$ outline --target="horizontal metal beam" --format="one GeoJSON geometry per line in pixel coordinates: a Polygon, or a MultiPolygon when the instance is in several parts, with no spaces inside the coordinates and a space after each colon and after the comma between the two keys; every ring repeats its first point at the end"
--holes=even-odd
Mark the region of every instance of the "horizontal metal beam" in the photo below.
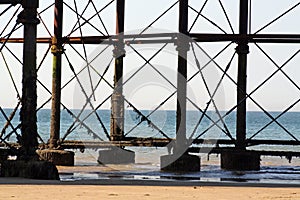
{"type": "MultiPolygon", "coordinates": [[[[250,34],[246,35],[234,34],[210,34],[190,33],[188,36],[192,39],[197,42],[233,42],[237,43],[241,41],[246,41],[250,43],[300,43],[300,34],[250,34]]],[[[136,34],[124,35],[125,40],[125,44],[137,44],[160,43],[172,43],[176,42],[177,34],[173,33],[159,33],[157,34],[144,34],[140,35],[136,34]]],[[[102,44],[113,44],[118,37],[116,34],[111,36],[98,36],[76,37],[66,37],[62,38],[63,43],[78,44],[102,44]]],[[[0,44],[5,42],[10,43],[23,43],[25,39],[21,38],[0,38],[0,44]]],[[[52,37],[46,38],[37,38],[37,43],[52,43],[52,37]]]]}
{"type": "Polygon", "coordinates": [[[292,145],[290,146],[300,145],[300,141],[290,140],[259,140],[255,139],[257,140],[246,140],[247,146],[264,145],[292,145]]]}
{"type": "MultiPolygon", "coordinates": [[[[300,157],[300,152],[290,151],[277,151],[253,150],[247,150],[247,152],[250,152],[257,153],[261,156],[272,156],[285,157],[290,160],[293,157],[300,157]]],[[[217,154],[221,154],[222,152],[233,151],[238,151],[234,148],[225,148],[227,147],[221,148],[214,148],[204,147],[200,148],[196,147],[192,147],[188,149],[188,152],[193,153],[202,153],[217,154]]]]}
{"type": "MultiPolygon", "coordinates": [[[[256,140],[246,140],[246,146],[250,146],[263,145],[276,145],[293,146],[300,145],[300,141],[290,140],[260,140],[254,139],[256,140]]],[[[235,141],[231,140],[223,139],[208,139],[206,140],[202,139],[198,139],[193,141],[193,144],[203,144],[228,145],[235,144],[235,141]]]]}
{"type": "MultiPolygon", "coordinates": [[[[104,42],[108,42],[108,37],[96,36],[91,36],[87,37],[66,37],[62,38],[62,42],[64,43],[77,44],[83,44],[81,43],[90,44],[99,44],[104,42]]],[[[10,43],[24,43],[24,39],[22,38],[10,38],[8,39],[4,38],[0,38],[0,43],[5,43],[3,42],[10,43]]],[[[37,38],[36,41],[37,43],[41,43],[52,44],[52,38],[50,37],[44,38],[37,38]]]]}
{"type": "MultiPolygon", "coordinates": [[[[96,148],[102,148],[114,146],[135,146],[158,147],[164,147],[170,143],[171,141],[165,138],[142,138],[130,137],[126,137],[123,141],[119,141],[115,142],[111,141],[101,141],[97,142],[93,141],[64,141],[61,145],[62,148],[67,149],[96,148]]],[[[286,140],[247,140],[246,142],[247,146],[264,145],[276,145],[293,146],[300,145],[300,141],[286,140]]],[[[232,145],[236,142],[231,140],[225,139],[197,139],[193,140],[193,144],[204,144],[216,146],[223,145],[232,145]]],[[[15,147],[19,147],[17,143],[11,143],[9,144],[15,147]]],[[[7,146],[3,143],[0,143],[0,147],[7,146]]]]}
{"type": "Polygon", "coordinates": [[[21,3],[22,0],[0,0],[0,4],[13,4],[13,5],[21,3]]]}
{"type": "MultiPolygon", "coordinates": [[[[97,145],[92,142],[88,142],[76,141],[77,145],[74,145],[74,141],[70,141],[68,142],[63,144],[62,147],[66,149],[83,149],[81,150],[92,148],[90,149],[95,149],[108,148],[114,146],[120,146],[117,142],[113,142],[114,145],[109,145],[109,146],[104,144],[99,146],[99,142],[97,145]]],[[[288,159],[289,161],[294,157],[300,157],[300,152],[294,151],[275,151],[255,150],[247,150],[247,152],[251,152],[259,154],[261,156],[269,156],[284,157],[288,159]]],[[[194,153],[198,153],[217,154],[221,154],[222,152],[235,151],[237,150],[233,147],[213,147],[215,148],[207,147],[190,147],[187,152],[194,153]]],[[[5,148],[1,148],[0,150],[2,154],[11,155],[17,155],[15,154],[18,152],[12,151],[12,149],[5,148]]],[[[17,143],[16,145],[15,143],[14,147],[18,147],[17,143]]],[[[4,144],[0,143],[1,147],[2,146],[4,144]]]]}
{"type": "Polygon", "coordinates": [[[197,42],[224,42],[229,41],[237,43],[241,41],[243,41],[251,43],[300,43],[300,35],[298,34],[208,34],[194,33],[190,33],[189,36],[194,40],[197,42]]]}
{"type": "MultiPolygon", "coordinates": [[[[97,142],[87,141],[81,142],[83,141],[65,141],[61,146],[66,149],[69,148],[79,149],[82,148],[100,148],[114,146],[133,146],[156,147],[163,147],[167,146],[170,142],[170,140],[169,139],[159,138],[135,138],[131,137],[133,138],[124,138],[124,141],[120,141],[116,142],[108,141],[97,142]]],[[[278,145],[291,146],[300,145],[300,141],[282,140],[248,140],[246,144],[248,145],[246,146],[265,145],[278,145]]],[[[193,144],[200,145],[200,144],[204,144],[216,146],[223,145],[231,145],[235,144],[235,141],[224,139],[198,139],[193,141],[193,144]]]]}

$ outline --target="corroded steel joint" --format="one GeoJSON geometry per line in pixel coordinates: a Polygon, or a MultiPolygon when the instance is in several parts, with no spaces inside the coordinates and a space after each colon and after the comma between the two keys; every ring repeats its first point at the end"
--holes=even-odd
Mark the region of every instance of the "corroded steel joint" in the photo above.
{"type": "Polygon", "coordinates": [[[40,22],[40,21],[37,17],[36,13],[36,9],[25,9],[18,15],[17,22],[17,23],[28,24],[39,24],[40,22]]]}
{"type": "Polygon", "coordinates": [[[236,52],[239,54],[248,54],[249,52],[249,45],[246,43],[240,43],[236,48],[236,52]]]}
{"type": "Polygon", "coordinates": [[[124,44],[116,44],[118,45],[114,45],[113,54],[113,56],[114,58],[125,57],[126,53],[126,52],[124,48],[124,44]]]}
{"type": "Polygon", "coordinates": [[[186,38],[183,38],[179,35],[177,39],[174,44],[175,44],[176,47],[177,45],[176,50],[180,52],[182,51],[185,51],[186,52],[190,50],[189,40],[188,42],[186,38]]]}
{"type": "Polygon", "coordinates": [[[17,23],[28,24],[39,24],[40,22],[41,21],[37,18],[37,14],[36,10],[39,6],[39,1],[37,0],[22,0],[21,3],[21,4],[24,9],[18,16],[17,23]]]}
{"type": "Polygon", "coordinates": [[[52,37],[52,40],[51,53],[55,55],[61,54],[60,55],[64,53],[65,50],[61,44],[58,44],[57,39],[56,37],[52,37]]]}
{"type": "Polygon", "coordinates": [[[235,51],[239,54],[248,54],[249,52],[249,46],[246,42],[242,42],[240,43],[239,43],[235,49],[235,51]]]}
{"type": "Polygon", "coordinates": [[[23,8],[38,8],[39,6],[39,0],[20,0],[21,4],[22,4],[23,8]]]}

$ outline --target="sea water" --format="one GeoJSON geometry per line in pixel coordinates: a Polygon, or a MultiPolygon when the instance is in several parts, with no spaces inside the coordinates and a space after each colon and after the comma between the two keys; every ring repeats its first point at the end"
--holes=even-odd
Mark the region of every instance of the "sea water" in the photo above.
{"type": "MultiPolygon", "coordinates": [[[[101,166],[97,164],[98,150],[86,149],[83,153],[75,149],[75,161],[76,169],[72,168],[62,168],[61,179],[66,181],[84,179],[109,179],[113,178],[136,179],[177,180],[224,181],[253,182],[300,183],[300,162],[298,158],[294,158],[291,163],[287,160],[283,158],[273,157],[262,157],[261,167],[261,171],[237,172],[227,171],[220,169],[219,155],[208,155],[200,150],[201,162],[201,171],[193,173],[169,173],[160,171],[160,156],[165,155],[169,153],[167,148],[151,147],[127,147],[136,153],[136,163],[129,165],[111,165],[101,166]]],[[[269,115],[264,112],[247,112],[247,138],[254,136],[253,139],[276,140],[289,140],[300,139],[300,112],[288,112],[281,116],[279,112],[270,112],[269,115]]],[[[86,110],[80,114],[80,110],[62,110],[61,115],[61,139],[66,135],[66,140],[95,141],[108,140],[105,133],[110,131],[110,116],[111,114],[109,110],[98,110],[97,115],[90,110],[86,110]],[[84,124],[75,123],[73,127],[72,125],[75,119],[76,115],[84,124]],[[104,126],[101,126],[100,120],[104,126]],[[90,131],[85,126],[89,127],[90,131]]],[[[204,115],[198,111],[187,111],[187,138],[197,138],[200,134],[203,139],[226,139],[235,138],[236,117],[236,113],[216,112],[209,111],[204,115]]],[[[147,110],[141,111],[144,116],[150,115],[151,122],[143,120],[140,114],[131,110],[126,110],[125,115],[125,135],[132,137],[146,137],[164,138],[161,132],[173,139],[176,133],[176,112],[172,110],[159,110],[153,113],[147,110]]],[[[38,132],[44,142],[48,142],[50,129],[50,109],[42,109],[37,114],[38,118],[37,122],[38,128],[38,132]]],[[[264,145],[252,147],[252,149],[267,150],[296,151],[300,150],[298,146],[273,146],[264,145]]],[[[6,137],[6,141],[11,142],[16,142],[16,137],[14,133],[10,134],[13,128],[10,125],[3,133],[2,138],[6,137]]],[[[10,123],[15,127],[20,123],[19,118],[19,111],[10,123]]],[[[4,116],[0,114],[0,128],[4,127],[6,120],[4,116]]],[[[8,117],[13,109],[3,109],[8,117]]]]}

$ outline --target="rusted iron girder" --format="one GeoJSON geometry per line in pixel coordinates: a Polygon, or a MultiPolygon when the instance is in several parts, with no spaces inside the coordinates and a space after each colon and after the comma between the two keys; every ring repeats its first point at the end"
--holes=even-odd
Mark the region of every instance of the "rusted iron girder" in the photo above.
{"type": "MultiPolygon", "coordinates": [[[[237,95],[237,104],[238,104],[236,112],[236,148],[242,150],[246,150],[246,116],[247,110],[246,106],[247,88],[247,54],[249,53],[249,49],[248,42],[243,40],[239,40],[237,48],[236,46],[236,51],[238,55],[238,60],[237,95]]],[[[240,35],[247,35],[248,31],[248,0],[240,0],[240,7],[239,30],[240,35]]]]}
{"type": "Polygon", "coordinates": [[[177,46],[176,50],[178,51],[178,58],[177,81],[177,97],[176,120],[176,144],[174,148],[174,153],[179,152],[184,152],[184,150],[188,146],[187,142],[186,133],[186,107],[187,85],[187,53],[189,50],[189,41],[187,41],[186,36],[188,32],[188,0],[179,0],[179,30],[180,34],[178,35],[177,42],[177,46]]]}
{"type": "MultiPolygon", "coordinates": [[[[75,141],[67,140],[61,143],[61,148],[64,149],[97,148],[103,148],[113,146],[134,146],[157,147],[164,147],[170,143],[170,140],[165,138],[143,138],[127,137],[122,141],[96,141],[98,142],[92,141],[75,141]]],[[[291,146],[300,145],[300,141],[290,140],[247,140],[247,146],[266,145],[278,145],[291,146]]],[[[225,145],[226,146],[235,144],[235,141],[230,140],[226,139],[197,139],[193,141],[193,144],[198,144],[213,145],[217,147],[221,145],[225,145]]],[[[18,148],[21,146],[16,143],[8,143],[10,146],[18,148]]],[[[0,143],[0,147],[8,147],[6,143],[0,143]]],[[[39,144],[39,148],[45,148],[44,144],[39,144]]]]}
{"type": "MultiPolygon", "coordinates": [[[[62,144],[62,148],[65,149],[80,149],[82,152],[86,149],[96,149],[109,148],[115,146],[119,147],[120,145],[123,146],[137,146],[150,147],[154,146],[159,147],[164,147],[165,143],[162,141],[154,141],[154,139],[151,143],[151,141],[133,141],[135,142],[122,141],[121,143],[115,142],[91,142],[87,141],[83,143],[82,141],[66,141],[62,144]]],[[[286,157],[289,161],[294,157],[300,157],[300,152],[294,151],[271,151],[260,150],[262,151],[254,150],[249,150],[249,152],[257,153],[262,156],[271,156],[286,157]]],[[[234,150],[232,147],[191,147],[186,150],[191,153],[198,153],[219,154],[223,152],[223,151],[234,150]]],[[[7,155],[15,155],[13,151],[10,149],[1,149],[6,152],[7,155]]],[[[19,145],[17,144],[12,144],[10,145],[18,149],[19,145]]],[[[5,147],[4,143],[0,143],[0,147],[5,147]]],[[[230,140],[226,140],[229,141],[230,143],[230,140]]]]}
{"type": "Polygon", "coordinates": [[[22,0],[0,0],[0,4],[10,4],[14,5],[18,4],[22,2],[22,0]]]}
{"type": "MultiPolygon", "coordinates": [[[[237,43],[240,41],[246,41],[249,43],[300,43],[300,35],[294,34],[232,34],[209,34],[195,33],[191,33],[187,35],[196,42],[233,42],[237,43]]],[[[133,35],[124,35],[124,44],[136,44],[159,43],[174,43],[176,38],[178,34],[174,33],[161,33],[157,34],[153,34],[133,35]],[[148,38],[161,38],[159,39],[146,39],[148,38]],[[135,38],[134,40],[130,40],[131,38],[135,38]]],[[[71,44],[102,44],[115,44],[117,36],[114,35],[110,36],[97,36],[75,37],[62,37],[62,43],[71,44]]],[[[0,38],[0,43],[8,42],[6,43],[24,43],[24,38],[0,38]]],[[[52,37],[47,38],[37,38],[36,41],[38,43],[52,44],[52,37]]]]}
{"type": "Polygon", "coordinates": [[[53,55],[53,61],[52,84],[52,93],[51,122],[50,131],[49,148],[52,149],[58,148],[59,144],[58,144],[60,137],[60,116],[61,94],[61,71],[63,47],[62,37],[63,21],[63,0],[55,0],[54,11],[54,35],[52,39],[52,44],[51,51],[53,55]]]}
{"type": "Polygon", "coordinates": [[[38,146],[38,142],[37,139],[38,135],[37,130],[37,117],[36,113],[37,103],[37,81],[36,58],[36,45],[37,25],[39,21],[37,17],[38,0],[27,0],[22,2],[23,10],[18,16],[17,22],[24,24],[24,34],[23,57],[23,62],[22,85],[22,97],[21,101],[22,105],[20,112],[21,129],[22,135],[18,140],[21,145],[20,154],[21,152],[21,159],[33,159],[36,155],[35,151],[38,146]]]}
{"type": "MultiPolygon", "coordinates": [[[[240,34],[207,34],[195,33],[191,33],[187,35],[196,42],[233,42],[237,43],[240,41],[246,41],[249,43],[300,43],[300,35],[296,34],[246,34],[248,35],[240,34]]],[[[178,34],[172,33],[164,33],[160,34],[154,34],[132,35],[124,35],[124,44],[136,44],[159,43],[175,43],[178,34]],[[160,39],[146,39],[149,38],[156,38],[156,37],[160,39]],[[130,40],[131,38],[135,38],[134,40],[130,40]]],[[[62,44],[102,44],[115,44],[117,36],[113,35],[111,36],[97,36],[75,37],[62,37],[62,44]]],[[[8,42],[6,43],[24,43],[24,38],[0,38],[0,43],[8,42]]],[[[52,37],[46,38],[37,38],[36,42],[41,43],[52,44],[52,37]]]]}
{"type": "Polygon", "coordinates": [[[125,1],[123,0],[117,0],[116,11],[117,9],[116,24],[116,31],[117,37],[114,46],[113,54],[115,59],[114,72],[114,90],[111,99],[111,113],[110,136],[110,140],[115,141],[121,141],[124,137],[124,109],[123,84],[123,59],[125,55],[124,42],[124,37],[123,39],[124,31],[124,23],[125,1]]]}

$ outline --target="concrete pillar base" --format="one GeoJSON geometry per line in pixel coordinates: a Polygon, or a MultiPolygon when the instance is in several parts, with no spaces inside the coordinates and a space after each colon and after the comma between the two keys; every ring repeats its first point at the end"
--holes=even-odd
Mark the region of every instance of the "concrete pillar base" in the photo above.
{"type": "Polygon", "coordinates": [[[39,156],[41,160],[52,162],[54,165],[69,166],[74,166],[74,152],[70,151],[61,150],[43,149],[45,150],[38,150],[37,153],[39,156]]]}
{"type": "Polygon", "coordinates": [[[97,160],[99,164],[126,164],[135,163],[135,152],[128,150],[116,147],[117,148],[113,148],[106,150],[100,150],[98,160],[97,160]]]}
{"type": "Polygon", "coordinates": [[[161,156],[160,160],[161,166],[161,170],[165,171],[184,172],[191,172],[200,171],[200,164],[201,160],[199,156],[193,155],[191,155],[187,153],[186,153],[178,157],[179,156],[173,154],[169,155],[161,156]]]}
{"type": "Polygon", "coordinates": [[[260,155],[257,153],[249,151],[241,151],[233,150],[229,150],[227,151],[221,152],[221,168],[227,170],[236,170],[240,171],[255,170],[260,170],[260,155]]]}
{"type": "Polygon", "coordinates": [[[7,160],[9,153],[10,150],[8,149],[0,149],[0,163],[5,162],[3,161],[7,160]]]}
{"type": "Polygon", "coordinates": [[[34,179],[55,180],[59,180],[59,176],[58,171],[55,165],[52,163],[45,161],[32,161],[12,160],[8,160],[1,163],[1,176],[4,177],[18,177],[34,179]]]}

